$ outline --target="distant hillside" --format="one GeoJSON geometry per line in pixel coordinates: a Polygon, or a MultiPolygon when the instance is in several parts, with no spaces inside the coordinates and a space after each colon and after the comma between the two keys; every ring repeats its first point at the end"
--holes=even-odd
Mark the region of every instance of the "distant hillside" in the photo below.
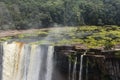
{"type": "Polygon", "coordinates": [[[37,28],[55,26],[69,26],[88,25],[120,25],[120,0],[0,0],[0,29],[22,29],[37,28]]]}

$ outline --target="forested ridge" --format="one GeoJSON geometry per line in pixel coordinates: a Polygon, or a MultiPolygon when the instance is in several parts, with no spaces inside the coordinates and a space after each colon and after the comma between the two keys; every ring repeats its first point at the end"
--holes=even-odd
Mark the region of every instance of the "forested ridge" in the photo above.
{"type": "Polygon", "coordinates": [[[0,29],[20,29],[39,28],[43,27],[62,26],[72,26],[89,25],[95,25],[99,26],[108,25],[120,25],[120,0],[0,0],[0,29]]]}

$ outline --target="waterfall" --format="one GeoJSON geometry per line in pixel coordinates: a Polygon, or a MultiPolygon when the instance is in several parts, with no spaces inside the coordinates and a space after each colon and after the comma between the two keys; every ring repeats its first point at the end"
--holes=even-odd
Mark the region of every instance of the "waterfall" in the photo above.
{"type": "Polygon", "coordinates": [[[86,56],[87,51],[87,49],[82,56],[81,54],[80,61],[80,67],[79,76],[79,80],[82,80],[82,73],[83,69],[82,71],[83,67],[83,58],[85,54],[86,56]]]}
{"type": "MultiPolygon", "coordinates": [[[[24,54],[24,61],[23,59],[24,64],[23,62],[24,65],[20,65],[23,66],[24,69],[22,70],[24,71],[23,76],[23,80],[27,80],[27,76],[26,76],[28,73],[29,66],[30,60],[30,54],[24,54]]],[[[25,49],[24,53],[31,53],[31,47],[29,45],[25,45],[24,48],[25,49]]]]}
{"type": "MultiPolygon", "coordinates": [[[[69,58],[69,66],[67,63],[68,63],[68,61],[65,55],[65,59],[63,58],[64,56],[60,54],[56,55],[64,62],[58,62],[57,66],[55,65],[54,67],[55,62],[53,61],[54,57],[54,47],[52,46],[38,45],[34,45],[26,44],[18,42],[9,43],[5,42],[6,43],[1,44],[0,49],[1,50],[0,55],[0,76],[0,80],[69,80],[84,80],[96,80],[96,76],[98,80],[99,79],[104,79],[104,74],[105,76],[105,78],[109,80],[109,79],[114,80],[119,80],[120,78],[120,65],[119,58],[114,58],[109,57],[105,59],[104,67],[103,68],[103,63],[99,62],[99,59],[100,58],[89,56],[85,56],[87,52],[86,50],[78,59],[79,56],[77,55],[69,58]],[[92,76],[91,74],[91,70],[93,70],[93,72],[95,68],[95,71],[99,71],[99,70],[101,71],[96,74],[94,71],[92,76]],[[93,59],[94,59],[98,60],[98,61],[96,61],[94,66],[92,66],[93,59]],[[77,64],[78,63],[79,60],[80,66],[77,64]],[[67,71],[68,69],[68,65],[69,67],[69,72],[67,71]],[[102,68],[104,70],[101,72],[102,68]],[[89,60],[89,62],[88,63],[88,58],[89,60]],[[91,57],[90,60],[89,57],[90,57],[91,57]],[[100,63],[100,64],[98,65],[98,63],[100,63]],[[98,66],[100,65],[102,65],[102,66],[98,66]],[[103,75],[103,77],[100,76],[103,75]],[[59,70],[64,70],[62,71],[59,70]],[[69,79],[68,77],[69,75],[69,79]]],[[[101,57],[100,59],[102,59],[101,57]]],[[[57,62],[57,59],[56,60],[57,62]]]]}
{"type": "Polygon", "coordinates": [[[30,58],[29,69],[28,67],[29,72],[28,70],[27,80],[39,80],[39,75],[42,63],[41,65],[42,57],[43,52],[42,54],[41,52],[41,47],[39,48],[38,46],[34,45],[32,46],[31,47],[31,52],[30,56],[31,54],[30,58]]]}
{"type": "Polygon", "coordinates": [[[3,43],[3,70],[2,79],[5,80],[15,80],[17,75],[19,71],[18,70],[20,66],[19,61],[20,63],[21,55],[22,55],[21,52],[23,49],[22,50],[23,44],[21,43],[17,43],[9,44],[5,43],[4,45],[3,43]]]}
{"type": "Polygon", "coordinates": [[[32,45],[20,43],[18,42],[14,42],[9,44],[8,43],[4,43],[3,46],[3,61],[2,66],[3,64],[2,76],[2,80],[52,80],[52,73],[54,65],[53,62],[53,57],[54,47],[52,46],[47,47],[47,46],[32,45]]]}
{"type": "Polygon", "coordinates": [[[80,62],[80,67],[79,76],[79,80],[82,80],[82,75],[83,63],[83,56],[85,55],[81,55],[80,62]]]}
{"type": "Polygon", "coordinates": [[[52,80],[52,76],[53,66],[53,54],[54,50],[53,46],[49,46],[48,50],[47,59],[47,70],[45,80],[52,80]]]}
{"type": "Polygon", "coordinates": [[[76,68],[77,64],[76,66],[77,62],[77,57],[76,55],[74,63],[72,76],[72,80],[76,80],[76,68]]]}

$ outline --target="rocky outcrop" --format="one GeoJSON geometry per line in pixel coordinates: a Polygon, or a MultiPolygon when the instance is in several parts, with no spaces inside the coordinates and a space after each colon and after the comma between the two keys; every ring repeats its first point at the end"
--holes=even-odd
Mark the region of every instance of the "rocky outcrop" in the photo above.
{"type": "Polygon", "coordinates": [[[55,56],[56,66],[59,70],[61,73],[62,74],[67,75],[66,80],[118,80],[120,79],[120,58],[118,54],[119,54],[119,51],[111,50],[107,51],[103,50],[105,51],[98,49],[79,49],[74,46],[56,46],[55,49],[55,56]],[[82,70],[80,70],[81,64],[81,55],[83,55],[82,70]],[[82,78],[80,79],[80,71],[82,74],[82,78]]]}

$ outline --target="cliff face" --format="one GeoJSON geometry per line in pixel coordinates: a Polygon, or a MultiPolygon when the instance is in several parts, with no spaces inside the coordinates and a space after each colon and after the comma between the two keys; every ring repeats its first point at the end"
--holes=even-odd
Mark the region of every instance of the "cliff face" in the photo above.
{"type": "Polygon", "coordinates": [[[119,53],[119,51],[103,51],[95,49],[91,49],[87,50],[87,53],[86,50],[82,49],[77,49],[73,46],[58,46],[56,47],[55,48],[55,56],[56,66],[61,73],[62,74],[67,75],[67,76],[66,80],[119,80],[120,78],[120,61],[119,63],[120,57],[115,55],[117,54],[115,53],[119,53]]]}
{"type": "Polygon", "coordinates": [[[3,53],[3,47],[1,43],[0,46],[0,80],[2,77],[2,67],[3,57],[2,59],[3,53]]]}

